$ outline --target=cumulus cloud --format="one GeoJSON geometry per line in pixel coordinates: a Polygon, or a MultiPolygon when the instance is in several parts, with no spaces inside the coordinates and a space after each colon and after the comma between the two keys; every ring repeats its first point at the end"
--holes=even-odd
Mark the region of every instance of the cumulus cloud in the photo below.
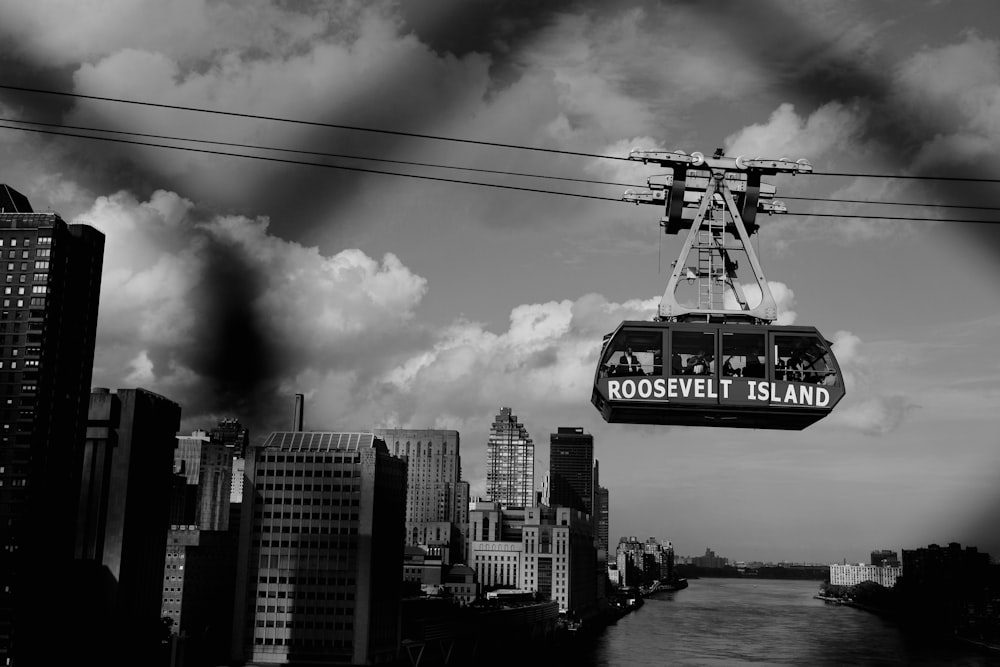
{"type": "Polygon", "coordinates": [[[187,409],[197,415],[224,409],[260,410],[272,398],[277,388],[315,363],[328,370],[358,371],[378,344],[386,342],[409,320],[426,292],[426,280],[407,269],[397,257],[389,253],[379,261],[351,248],[327,257],[317,249],[271,236],[267,220],[228,216],[200,220],[192,203],[171,192],[158,191],[146,202],[125,193],[99,198],[90,210],[73,221],[90,224],[107,234],[94,383],[106,386],[139,384],[168,395],[183,397],[187,409]]]}
{"type": "MultiPolygon", "coordinates": [[[[774,324],[783,325],[792,325],[798,317],[795,309],[795,292],[784,283],[776,281],[766,281],[777,308],[777,318],[774,324]]],[[[762,302],[762,290],[756,283],[740,284],[748,306],[753,309],[762,302]]],[[[726,292],[724,304],[726,309],[734,310],[738,309],[736,298],[732,292],[726,292]]]]}
{"type": "Polygon", "coordinates": [[[833,337],[833,350],[840,366],[845,382],[846,396],[827,419],[829,425],[848,429],[875,436],[884,435],[894,430],[901,424],[908,413],[920,407],[904,395],[886,392],[879,386],[877,362],[865,353],[865,345],[858,336],[848,331],[837,331],[833,337]]]}
{"type": "Polygon", "coordinates": [[[833,101],[820,106],[806,118],[797,113],[793,104],[784,103],[774,110],[766,123],[754,124],[728,136],[724,142],[728,155],[743,155],[749,157],[777,158],[782,157],[793,159],[805,158],[815,162],[834,150],[841,150],[855,143],[863,126],[865,115],[861,107],[833,101]]]}

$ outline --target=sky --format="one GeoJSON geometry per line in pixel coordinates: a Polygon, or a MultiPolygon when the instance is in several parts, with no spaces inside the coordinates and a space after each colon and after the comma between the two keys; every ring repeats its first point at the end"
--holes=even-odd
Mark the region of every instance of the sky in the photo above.
{"type": "Polygon", "coordinates": [[[305,429],[444,428],[460,431],[464,474],[475,496],[485,493],[485,453],[490,424],[502,406],[510,406],[536,442],[536,487],[548,468],[548,436],[561,426],[580,426],[593,435],[603,485],[610,489],[612,543],[627,536],[667,538],[681,555],[702,555],[708,548],[735,561],[866,562],[870,551],[960,542],[1000,557],[1000,226],[982,224],[815,217],[808,212],[997,221],[1000,182],[805,175],[769,177],[783,200],[796,215],[764,216],[754,242],[783,322],[815,326],[834,342],[848,394],[830,416],[800,432],[606,424],[589,401],[602,338],[623,320],[653,318],[683,237],[661,234],[658,209],[619,202],[623,187],[200,144],[200,148],[582,195],[589,198],[252,159],[27,132],[25,121],[384,159],[641,185],[656,168],[620,161],[632,147],[809,160],[816,172],[1000,179],[1000,22],[993,2],[958,0],[667,2],[384,0],[329,3],[256,0],[40,0],[32,3],[0,1],[0,84],[304,121],[291,123],[0,89],[0,181],[27,195],[35,209],[101,229],[106,241],[93,386],[146,388],[181,403],[183,433],[236,416],[259,442],[271,431],[291,428],[294,393],[305,394],[305,429]],[[828,198],[934,204],[939,208],[844,204],[828,198]],[[414,134],[513,146],[417,138],[414,134]]]}

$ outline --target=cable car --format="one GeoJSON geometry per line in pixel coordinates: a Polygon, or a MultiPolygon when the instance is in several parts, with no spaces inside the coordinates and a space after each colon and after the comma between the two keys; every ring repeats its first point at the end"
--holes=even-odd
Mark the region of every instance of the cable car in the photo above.
{"type": "Polygon", "coordinates": [[[831,345],[814,326],[776,325],[777,307],[749,241],[747,219],[753,225],[756,211],[781,212],[784,207],[759,202],[760,192],[773,196],[773,188],[761,188],[758,176],[783,171],[801,173],[811,169],[805,161],[728,159],[718,153],[711,159],[695,154],[632,151],[631,157],[674,167],[673,176],[655,181],[672,190],[665,196],[628,192],[624,198],[637,203],[666,203],[667,215],[661,222],[667,234],[690,229],[654,321],[623,321],[615,331],[605,336],[595,376],[592,402],[607,422],[616,423],[801,430],[828,415],[845,394],[844,380],[831,345]],[[744,253],[760,292],[760,303],[751,304],[738,275],[738,253],[744,253]],[[686,169],[704,165],[710,173],[687,178],[686,169]]]}

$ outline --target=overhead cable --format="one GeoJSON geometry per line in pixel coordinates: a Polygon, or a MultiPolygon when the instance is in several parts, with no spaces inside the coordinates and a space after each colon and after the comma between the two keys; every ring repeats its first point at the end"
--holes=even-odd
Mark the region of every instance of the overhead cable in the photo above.
{"type": "MultiPolygon", "coordinates": [[[[273,151],[332,158],[379,162],[411,166],[541,179],[630,188],[642,188],[647,186],[636,184],[533,173],[488,169],[349,154],[336,153],[251,144],[119,130],[0,117],[0,122],[17,123],[37,126],[121,135],[257,150],[273,151]]],[[[790,196],[781,196],[785,200],[818,201],[823,202],[939,208],[949,208],[994,211],[1000,211],[1000,207],[889,201],[790,196]]]]}
{"type": "Polygon", "coordinates": [[[125,99],[0,84],[0,89],[4,89],[77,98],[192,112],[286,123],[318,127],[384,134],[441,141],[496,147],[593,158],[629,161],[629,158],[624,158],[595,154],[504,143],[442,136],[333,123],[295,119],[213,109],[125,99]]]}

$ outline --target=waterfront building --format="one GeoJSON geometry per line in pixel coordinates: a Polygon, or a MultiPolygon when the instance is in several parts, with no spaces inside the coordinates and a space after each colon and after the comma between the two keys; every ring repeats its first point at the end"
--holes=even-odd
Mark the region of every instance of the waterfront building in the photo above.
{"type": "Polygon", "coordinates": [[[584,433],[581,427],[559,427],[556,433],[550,434],[550,481],[549,502],[550,506],[572,508],[588,515],[593,515],[594,465],[593,435],[584,433]]]}
{"type": "Polygon", "coordinates": [[[461,480],[460,434],[453,430],[379,428],[373,431],[376,437],[384,440],[391,454],[407,462],[407,484],[405,534],[405,545],[423,548],[427,553],[443,553],[443,564],[450,564],[461,559],[465,551],[464,540],[464,527],[468,521],[469,485],[461,480]]]}
{"type": "Polygon", "coordinates": [[[879,565],[859,564],[830,564],[830,581],[831,585],[848,586],[854,586],[867,581],[876,583],[887,588],[893,588],[897,580],[901,575],[904,568],[899,566],[879,565]]]}
{"type": "Polygon", "coordinates": [[[890,550],[873,550],[870,555],[871,559],[869,564],[873,565],[894,566],[900,566],[901,564],[897,552],[890,550]]]}
{"type": "MultiPolygon", "coordinates": [[[[112,588],[98,592],[107,602],[111,619],[100,618],[103,612],[90,611],[86,618],[95,628],[104,623],[115,632],[113,637],[94,632],[96,657],[107,658],[115,649],[125,658],[147,655],[158,647],[157,632],[160,627],[163,576],[170,514],[170,490],[174,483],[173,464],[177,442],[175,435],[180,423],[181,407],[163,396],[141,389],[117,389],[95,388],[90,396],[87,435],[84,446],[82,483],[79,489],[79,514],[76,535],[76,558],[92,565],[101,581],[112,582],[112,588]]],[[[81,582],[87,587],[99,585],[92,582],[81,582]]]]}
{"type": "Polygon", "coordinates": [[[34,212],[27,198],[9,186],[0,184],[0,303],[0,511],[0,665],[19,664],[18,656],[40,657],[52,650],[50,600],[65,588],[60,578],[68,572],[74,551],[76,511],[80,485],[80,460],[85,434],[93,363],[105,235],[88,225],[68,225],[54,212],[34,212]]]}
{"type": "Polygon", "coordinates": [[[558,602],[560,612],[569,612],[585,618],[595,611],[597,592],[595,573],[597,562],[590,516],[574,508],[537,506],[526,509],[522,529],[522,557],[519,590],[539,592],[543,597],[558,602]]]}
{"type": "Polygon", "coordinates": [[[674,550],[671,542],[650,537],[644,542],[633,536],[620,538],[616,553],[616,565],[618,584],[622,586],[634,586],[649,585],[656,581],[667,581],[673,577],[674,557],[674,550]]]}
{"type": "Polygon", "coordinates": [[[390,454],[385,442],[371,432],[272,432],[261,447],[251,447],[247,454],[245,488],[240,529],[235,616],[233,631],[233,660],[272,664],[318,663],[369,664],[395,660],[398,642],[406,499],[406,463],[390,454]]]}
{"type": "Polygon", "coordinates": [[[497,502],[505,506],[526,507],[535,504],[534,479],[534,444],[523,423],[518,422],[510,407],[502,407],[491,427],[487,448],[487,500],[497,502]]]}

